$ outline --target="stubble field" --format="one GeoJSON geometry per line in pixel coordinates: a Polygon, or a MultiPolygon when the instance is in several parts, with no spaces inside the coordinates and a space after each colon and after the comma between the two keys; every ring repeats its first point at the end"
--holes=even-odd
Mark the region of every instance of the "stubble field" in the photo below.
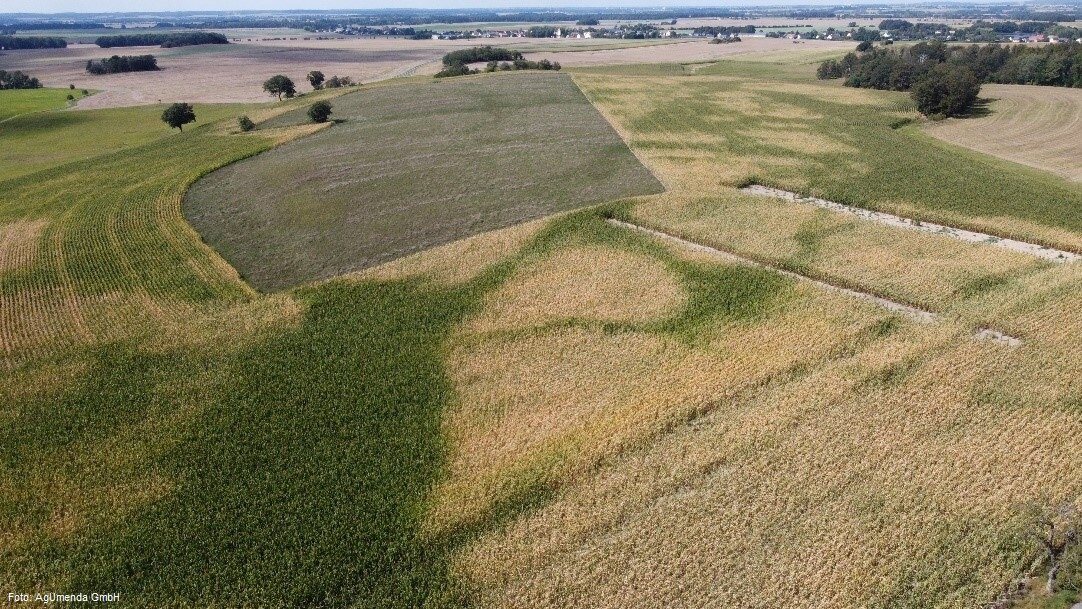
{"type": "Polygon", "coordinates": [[[988,114],[976,118],[950,119],[931,124],[925,129],[928,133],[939,139],[1028,166],[1052,172],[1074,182],[1082,181],[1082,147],[1078,144],[1082,139],[1082,90],[1066,88],[1017,85],[984,85],[981,89],[981,97],[989,100],[981,109],[988,114]]]}
{"type": "Polygon", "coordinates": [[[775,51],[782,54],[811,47],[818,49],[849,49],[852,43],[818,41],[796,46],[784,40],[757,38],[730,45],[710,45],[704,40],[657,41],[627,40],[486,39],[449,41],[358,38],[323,40],[297,40],[259,41],[167,49],[155,47],[132,47],[123,52],[131,54],[152,54],[159,58],[160,71],[92,76],[85,72],[86,61],[118,53],[118,49],[101,49],[93,45],[73,45],[66,49],[27,50],[7,52],[0,56],[0,70],[22,70],[39,78],[46,86],[87,88],[102,91],[80,102],[78,108],[100,108],[184,101],[206,103],[253,103],[268,99],[261,87],[263,80],[279,72],[292,78],[301,92],[311,90],[304,76],[312,70],[354,78],[359,83],[413,75],[430,76],[438,71],[443,54],[482,43],[515,48],[528,53],[531,60],[549,59],[568,66],[654,62],[703,62],[734,55],[775,51]]]}

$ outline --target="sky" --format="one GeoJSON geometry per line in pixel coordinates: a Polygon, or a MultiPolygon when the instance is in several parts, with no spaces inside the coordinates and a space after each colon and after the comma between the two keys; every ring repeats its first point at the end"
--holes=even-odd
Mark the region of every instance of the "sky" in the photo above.
{"type": "MultiPolygon", "coordinates": [[[[586,7],[612,6],[627,7],[666,7],[657,0],[559,0],[555,2],[543,0],[318,0],[188,0],[181,2],[174,0],[0,0],[0,13],[30,12],[37,13],[78,12],[131,12],[225,10],[342,9],[390,8],[441,8],[586,7]]],[[[667,6],[723,6],[765,4],[838,4],[836,0],[679,0],[667,6]]]]}

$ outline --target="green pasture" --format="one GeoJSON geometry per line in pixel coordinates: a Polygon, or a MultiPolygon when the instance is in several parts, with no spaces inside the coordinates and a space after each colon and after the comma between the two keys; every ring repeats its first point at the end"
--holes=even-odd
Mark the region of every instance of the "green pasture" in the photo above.
{"type": "MultiPolygon", "coordinates": [[[[156,104],[136,107],[35,113],[18,116],[0,125],[0,180],[26,175],[49,168],[141,145],[180,133],[160,120],[165,105],[156,104]]],[[[189,129],[217,120],[240,115],[256,105],[224,104],[194,104],[197,120],[189,129]]]]}
{"type": "Polygon", "coordinates": [[[53,88],[40,88],[38,89],[8,90],[0,90],[0,122],[4,123],[0,128],[0,138],[7,132],[10,126],[8,120],[20,115],[64,108],[71,103],[66,96],[71,95],[77,100],[84,96],[79,89],[74,90],[53,88]]]}

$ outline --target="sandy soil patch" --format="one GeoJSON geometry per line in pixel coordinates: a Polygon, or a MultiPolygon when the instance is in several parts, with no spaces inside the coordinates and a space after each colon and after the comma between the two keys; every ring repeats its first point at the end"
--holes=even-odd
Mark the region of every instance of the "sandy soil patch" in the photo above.
{"type": "Polygon", "coordinates": [[[1031,255],[1054,262],[1074,262],[1082,260],[1082,255],[1071,252],[1049,248],[1044,246],[928,222],[921,222],[891,214],[863,209],[812,197],[806,197],[787,191],[756,185],[752,185],[741,189],[743,192],[755,195],[773,197],[795,202],[812,205],[837,212],[849,214],[890,226],[945,236],[972,243],[977,243],[995,246],[1031,255]]]}
{"type": "Polygon", "coordinates": [[[1082,181],[1082,148],[1079,144],[1082,139],[1082,89],[1017,85],[983,85],[980,97],[992,100],[988,106],[989,114],[978,118],[952,119],[925,124],[924,130],[936,138],[1014,162],[1051,172],[1073,181],[1082,181]]]}

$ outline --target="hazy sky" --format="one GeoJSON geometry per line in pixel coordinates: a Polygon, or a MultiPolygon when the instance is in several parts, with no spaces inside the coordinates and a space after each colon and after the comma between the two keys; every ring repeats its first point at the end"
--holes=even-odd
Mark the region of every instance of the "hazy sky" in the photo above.
{"type": "MultiPolygon", "coordinates": [[[[493,8],[516,7],[586,7],[609,6],[634,7],[665,7],[656,0],[560,0],[556,2],[543,0],[376,0],[189,0],[182,2],[171,0],[0,0],[0,13],[15,12],[101,12],[122,11],[143,12],[162,11],[316,9],[413,8],[493,8]]],[[[765,4],[783,4],[786,0],[679,0],[666,6],[713,6],[765,4]]],[[[793,4],[836,4],[838,0],[793,0],[793,4]]]]}

